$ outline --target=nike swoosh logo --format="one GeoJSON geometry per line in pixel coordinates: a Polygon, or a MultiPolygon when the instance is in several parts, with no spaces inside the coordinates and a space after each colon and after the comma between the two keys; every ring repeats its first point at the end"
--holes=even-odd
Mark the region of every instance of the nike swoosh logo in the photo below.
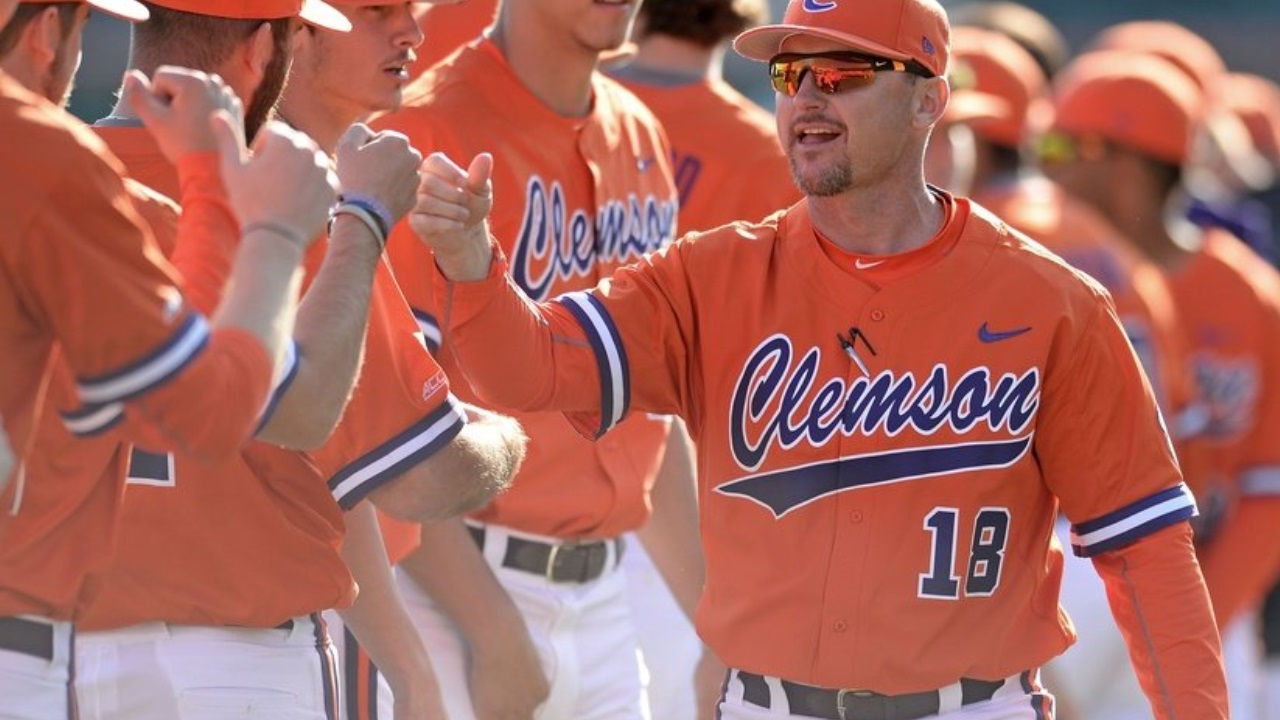
{"type": "Polygon", "coordinates": [[[855,262],[855,267],[858,269],[868,269],[873,268],[885,262],[884,260],[874,261],[869,261],[865,262],[858,258],[855,262]]]}
{"type": "Polygon", "coordinates": [[[829,1],[817,0],[804,0],[803,7],[804,10],[811,13],[818,13],[828,11],[834,9],[838,4],[833,0],[829,1]]]}
{"type": "Polygon", "coordinates": [[[1030,326],[1008,331],[993,331],[989,329],[988,324],[984,322],[979,329],[978,334],[979,340],[984,343],[994,343],[1013,338],[1028,332],[1032,329],[1030,326]]]}
{"type": "Polygon", "coordinates": [[[637,170],[640,172],[644,172],[656,162],[656,158],[652,157],[645,157],[637,160],[637,170]]]}

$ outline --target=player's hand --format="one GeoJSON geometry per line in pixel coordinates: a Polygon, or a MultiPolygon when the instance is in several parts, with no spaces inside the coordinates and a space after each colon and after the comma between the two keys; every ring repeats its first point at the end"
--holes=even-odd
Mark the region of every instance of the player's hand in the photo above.
{"type": "Polygon", "coordinates": [[[169,161],[176,164],[186,154],[197,152],[212,152],[218,149],[217,140],[208,121],[215,111],[224,110],[242,124],[242,105],[235,93],[216,75],[174,66],[160,66],[151,79],[135,69],[126,75],[123,91],[124,99],[146,126],[169,161]]]}
{"type": "Polygon", "coordinates": [[[390,213],[389,224],[393,225],[414,207],[423,159],[420,153],[410,145],[408,138],[399,133],[387,131],[375,133],[363,123],[356,123],[343,135],[336,149],[337,173],[343,195],[357,195],[372,198],[390,213]]]}
{"type": "Polygon", "coordinates": [[[704,647],[702,655],[696,668],[694,678],[695,688],[695,698],[698,720],[713,720],[718,717],[717,706],[723,691],[727,668],[711,650],[704,647]]]}
{"type": "Polygon", "coordinates": [[[536,710],[549,697],[550,685],[543,670],[540,658],[520,618],[521,626],[514,631],[494,636],[503,638],[491,647],[481,644],[473,644],[470,672],[470,692],[476,720],[531,720],[536,710]]]}
{"type": "Polygon", "coordinates": [[[409,216],[410,226],[418,237],[435,252],[437,265],[447,278],[456,281],[472,281],[482,279],[488,274],[492,253],[486,219],[492,207],[492,181],[493,157],[487,153],[477,155],[465,171],[441,152],[428,155],[422,166],[422,178],[418,188],[417,201],[409,216]]]}
{"type": "Polygon", "coordinates": [[[258,224],[267,224],[293,232],[293,239],[305,247],[318,237],[327,219],[327,215],[337,196],[337,178],[330,168],[328,159],[309,137],[278,122],[269,122],[257,133],[251,158],[245,147],[243,123],[224,111],[217,111],[210,120],[218,141],[223,179],[231,205],[243,227],[258,224]]]}

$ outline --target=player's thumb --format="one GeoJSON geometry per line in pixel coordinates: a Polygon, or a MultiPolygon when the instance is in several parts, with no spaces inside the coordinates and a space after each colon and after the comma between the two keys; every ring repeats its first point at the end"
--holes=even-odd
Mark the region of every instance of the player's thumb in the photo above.
{"type": "Polygon", "coordinates": [[[339,148],[348,148],[352,149],[359,148],[368,143],[375,136],[372,131],[365,123],[357,122],[349,126],[340,139],[338,145],[339,148]]]}
{"type": "Polygon", "coordinates": [[[489,197],[492,193],[491,179],[494,162],[491,153],[484,152],[474,157],[467,170],[466,187],[470,193],[483,197],[489,197]]]}
{"type": "Polygon", "coordinates": [[[243,126],[238,123],[226,109],[220,109],[213,112],[209,119],[213,135],[216,141],[223,171],[224,178],[229,177],[231,172],[237,170],[247,162],[247,151],[243,137],[243,126]]]}

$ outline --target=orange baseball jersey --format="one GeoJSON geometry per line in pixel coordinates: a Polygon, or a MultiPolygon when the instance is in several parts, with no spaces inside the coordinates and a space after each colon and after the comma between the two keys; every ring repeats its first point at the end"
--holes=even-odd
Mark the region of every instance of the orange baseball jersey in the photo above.
{"type": "Polygon", "coordinates": [[[756,225],[740,224],[685,237],[674,246],[620,271],[593,291],[568,294],[541,306],[529,306],[501,281],[506,262],[499,257],[488,280],[440,286],[437,301],[450,304],[454,351],[481,392],[518,407],[559,407],[580,432],[600,436],[633,411],[676,413],[684,417],[697,444],[707,581],[697,615],[699,634],[728,666],[827,687],[869,688],[891,694],[942,687],[962,677],[1001,678],[1043,663],[1073,642],[1072,628],[1057,606],[1062,554],[1051,533],[1059,507],[1073,520],[1075,553],[1094,557],[1192,517],[1195,504],[1181,480],[1154,398],[1103,288],[968,201],[941,194],[949,218],[927,250],[882,277],[840,267],[822,247],[803,202],[756,225]]]}
{"type": "Polygon", "coordinates": [[[802,196],[791,178],[789,163],[777,140],[773,117],[722,80],[704,80],[677,86],[646,84],[642,75],[627,73],[624,67],[617,78],[652,110],[664,127],[673,149],[673,170],[680,203],[680,224],[685,231],[711,229],[740,219],[759,219],[794,204],[802,196]]]}
{"type": "MultiPolygon", "coordinates": [[[[13,140],[0,147],[4,167],[18,170],[23,181],[9,183],[0,203],[8,220],[0,255],[5,280],[0,291],[0,346],[0,414],[24,462],[0,500],[8,510],[0,516],[0,616],[26,613],[69,619],[80,599],[84,574],[103,563],[109,551],[121,485],[110,474],[110,452],[68,474],[50,471],[46,449],[31,442],[43,412],[61,411],[69,428],[80,433],[96,433],[114,425],[127,437],[143,436],[212,456],[233,452],[248,437],[266,400],[272,369],[270,359],[253,336],[238,330],[211,331],[204,317],[187,306],[174,284],[174,276],[140,221],[125,189],[119,164],[95,136],[67,114],[0,74],[0,132],[13,140]],[[46,398],[56,349],[76,391],[66,404],[55,408],[46,398]]],[[[208,208],[202,203],[192,211],[193,221],[208,208]]]]}
{"type": "MultiPolygon", "coordinates": [[[[460,405],[451,397],[447,380],[426,349],[410,312],[384,261],[375,276],[365,350],[365,373],[332,437],[317,451],[297,453],[263,443],[250,443],[239,457],[217,464],[203,463],[180,454],[157,454],[135,447],[129,456],[129,488],[116,556],[109,571],[97,579],[97,597],[80,624],[91,631],[156,620],[185,624],[272,627],[287,618],[351,604],[356,589],[339,551],[343,532],[341,512],[352,507],[372,491],[445,446],[466,424],[460,405]],[[228,534],[226,524],[206,522],[212,512],[235,518],[235,531],[228,534]]],[[[308,284],[318,270],[327,245],[322,239],[308,255],[308,284]]],[[[115,128],[107,137],[141,151],[143,141],[129,136],[129,128],[115,128]]],[[[164,166],[138,151],[134,156],[158,171],[164,166]]],[[[193,291],[192,297],[218,297],[220,290],[193,291]]],[[[203,282],[216,281],[216,273],[200,273],[203,282]]],[[[181,256],[184,241],[174,251],[181,256]]]]}
{"type": "Polygon", "coordinates": [[[1207,438],[1219,491],[1231,507],[1219,531],[1201,551],[1201,563],[1220,627],[1226,625],[1239,611],[1260,600],[1280,570],[1280,535],[1273,531],[1280,522],[1280,375],[1280,275],[1241,241],[1221,231],[1208,231],[1202,248],[1186,265],[1168,274],[1178,309],[1193,345],[1193,357],[1202,399],[1208,410],[1207,438]]]}
{"type": "Polygon", "coordinates": [[[424,37],[422,45],[416,50],[417,60],[410,68],[411,77],[417,77],[464,45],[479,37],[495,21],[501,0],[463,0],[457,3],[429,5],[419,13],[418,18],[424,37]]]}
{"type": "Polygon", "coordinates": [[[1044,177],[1026,177],[975,193],[974,199],[1013,227],[1036,240],[1105,287],[1112,296],[1119,317],[1153,387],[1160,407],[1171,421],[1171,429],[1183,473],[1193,491],[1199,493],[1208,479],[1206,448],[1199,437],[1204,429],[1204,412],[1196,390],[1190,352],[1169,285],[1161,270],[1138,254],[1102,217],[1044,177]]]}
{"type": "MultiPolygon", "coordinates": [[[[667,144],[651,113],[619,84],[599,74],[593,81],[594,108],[586,118],[574,119],[557,115],[539,101],[519,82],[493,43],[485,41],[422,76],[406,94],[405,107],[379,121],[382,128],[404,132],[416,147],[437,150],[465,161],[482,151],[494,151],[499,159],[493,179],[496,200],[491,228],[512,257],[512,279],[535,298],[591,287],[614,270],[668,244],[675,237],[677,212],[667,144]]],[[[481,520],[553,537],[612,536],[639,526],[647,516],[647,491],[656,474],[669,425],[665,418],[636,417],[606,442],[593,444],[573,433],[557,413],[516,413],[531,443],[512,488],[474,516],[481,520]]],[[[438,306],[432,302],[432,258],[404,222],[393,232],[388,251],[397,277],[430,343],[440,344],[438,306]]],[[[437,354],[454,381],[465,376],[448,351],[437,354]]],[[[474,396],[459,386],[459,395],[470,401],[474,396]]]]}

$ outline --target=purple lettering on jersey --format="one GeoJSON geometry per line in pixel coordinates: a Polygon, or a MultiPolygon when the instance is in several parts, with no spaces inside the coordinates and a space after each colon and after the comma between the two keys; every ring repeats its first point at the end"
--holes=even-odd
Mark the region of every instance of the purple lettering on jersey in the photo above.
{"type": "Polygon", "coordinates": [[[1212,438],[1220,440],[1237,437],[1253,426],[1255,410],[1260,394],[1260,373],[1255,360],[1251,358],[1229,358],[1217,357],[1210,353],[1199,353],[1194,360],[1197,383],[1203,400],[1209,414],[1207,425],[1203,431],[1212,438]]]}
{"type": "Polygon", "coordinates": [[[761,466],[772,448],[787,450],[804,441],[815,447],[825,445],[837,432],[844,436],[881,434],[892,437],[908,429],[928,437],[945,424],[956,434],[965,434],[980,423],[993,432],[1005,431],[1016,436],[1028,427],[1038,408],[1041,378],[1038,368],[1030,368],[1020,375],[1005,373],[997,379],[986,366],[969,369],[953,383],[948,365],[936,364],[927,377],[885,370],[872,377],[859,377],[849,384],[843,377],[830,378],[815,389],[822,351],[812,346],[793,367],[794,350],[789,337],[779,334],[764,340],[746,360],[732,396],[730,412],[731,449],[737,465],[750,472],[761,466]]]}
{"type": "Polygon", "coordinates": [[[527,190],[525,210],[511,261],[512,278],[534,300],[541,301],[549,298],[556,281],[592,276],[598,263],[622,264],[636,260],[648,253],[661,249],[674,239],[676,216],[676,202],[670,199],[661,201],[651,194],[640,197],[633,193],[625,200],[610,199],[596,209],[594,218],[581,208],[567,209],[562,185],[552,181],[549,191],[541,176],[530,177],[527,190]]]}

